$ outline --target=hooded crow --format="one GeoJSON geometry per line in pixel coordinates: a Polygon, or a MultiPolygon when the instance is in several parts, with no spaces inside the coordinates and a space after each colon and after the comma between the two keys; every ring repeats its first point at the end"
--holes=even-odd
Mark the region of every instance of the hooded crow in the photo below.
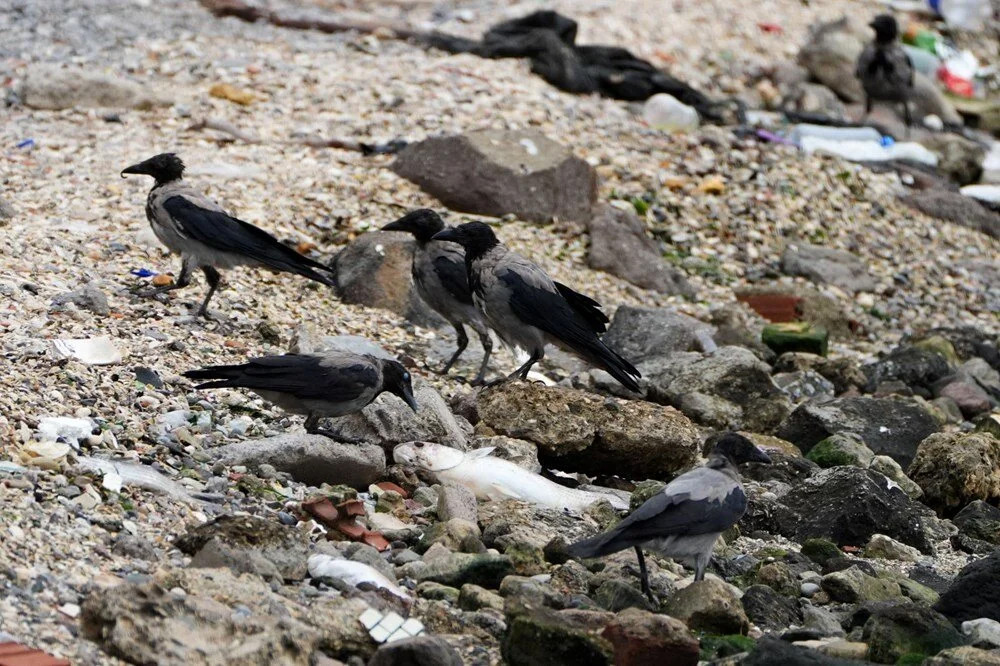
{"type": "Polygon", "coordinates": [[[746,511],[747,503],[737,466],[746,462],[770,463],[769,457],[746,438],[731,431],[718,437],[705,465],[686,472],[669,483],[661,492],[649,499],[637,509],[608,531],[570,545],[569,552],[573,557],[588,558],[605,556],[631,547],[635,548],[639,563],[643,590],[654,603],[642,550],[643,546],[669,557],[694,562],[696,580],[702,580],[718,536],[737,522],[746,511]]]}
{"type": "Polygon", "coordinates": [[[552,280],[542,268],[513,252],[499,242],[491,228],[481,222],[472,222],[438,232],[432,240],[457,242],[464,247],[467,272],[475,303],[484,314],[488,323],[506,344],[526,350],[530,355],[528,361],[506,379],[526,378],[530,368],[544,356],[544,348],[547,343],[555,344],[604,369],[627,388],[637,393],[639,373],[631,363],[605,345],[597,335],[606,331],[608,319],[596,301],[552,280]]]}
{"type": "Polygon", "coordinates": [[[865,47],[857,60],[856,75],[863,87],[865,94],[866,115],[871,112],[873,101],[896,103],[902,103],[907,128],[913,123],[908,102],[914,86],[914,67],[908,55],[896,41],[898,36],[898,26],[894,17],[885,14],[877,16],[869,25],[875,30],[875,40],[865,47]]]}
{"type": "Polygon", "coordinates": [[[305,428],[307,432],[342,439],[329,431],[318,428],[320,418],[341,416],[360,411],[383,392],[390,392],[401,398],[413,411],[417,410],[409,373],[399,362],[365,355],[337,351],[320,354],[288,354],[254,358],[243,364],[215,366],[183,373],[186,377],[197,380],[211,380],[198,385],[196,389],[241,387],[249,389],[289,412],[306,415],[305,428]]]}
{"type": "Polygon", "coordinates": [[[182,256],[181,273],[173,284],[151,290],[146,295],[153,295],[188,286],[192,269],[201,267],[210,288],[197,314],[207,319],[207,306],[220,282],[219,268],[226,269],[241,265],[264,267],[277,271],[294,273],[329,286],[333,285],[333,277],[323,274],[333,270],[302,255],[259,228],[229,215],[216,203],[187,185],[182,179],[185,165],[175,153],[163,153],[124,169],[120,174],[142,174],[152,176],[156,181],[147,198],[146,215],[157,238],[171,251],[182,256]]]}
{"type": "Polygon", "coordinates": [[[421,298],[433,309],[441,315],[456,329],[458,348],[442,369],[440,374],[446,374],[467,347],[468,339],[464,326],[468,325],[477,333],[484,349],[484,356],[478,373],[472,384],[479,384],[483,382],[492,348],[492,341],[487,324],[481,312],[476,308],[468,282],[464,249],[458,243],[431,240],[433,236],[445,228],[445,224],[437,213],[429,209],[417,209],[383,227],[382,231],[400,231],[412,234],[416,240],[412,266],[412,277],[421,298]]]}

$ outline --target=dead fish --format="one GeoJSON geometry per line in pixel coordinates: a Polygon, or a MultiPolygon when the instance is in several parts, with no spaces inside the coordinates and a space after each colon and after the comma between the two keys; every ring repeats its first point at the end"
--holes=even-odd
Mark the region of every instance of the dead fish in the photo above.
{"type": "Polygon", "coordinates": [[[628,501],[610,492],[604,493],[567,488],[505,460],[490,456],[495,447],[487,447],[465,452],[439,444],[427,442],[411,442],[397,445],[392,453],[397,463],[407,463],[435,473],[441,481],[460,484],[472,490],[477,498],[493,500],[516,499],[553,509],[579,512],[597,500],[607,499],[615,509],[624,510],[628,508],[628,501]]]}
{"type": "Polygon", "coordinates": [[[95,457],[77,456],[77,464],[86,469],[98,471],[103,474],[103,486],[118,493],[123,485],[134,485],[144,489],[163,493],[180,500],[191,502],[197,501],[184,487],[147,465],[109,460],[95,457]]]}
{"type": "Polygon", "coordinates": [[[394,581],[369,565],[359,562],[339,558],[325,554],[313,554],[308,558],[307,566],[310,577],[315,578],[332,578],[340,580],[354,587],[362,583],[369,583],[381,588],[385,589],[394,595],[405,600],[410,600],[410,595],[394,581]]]}

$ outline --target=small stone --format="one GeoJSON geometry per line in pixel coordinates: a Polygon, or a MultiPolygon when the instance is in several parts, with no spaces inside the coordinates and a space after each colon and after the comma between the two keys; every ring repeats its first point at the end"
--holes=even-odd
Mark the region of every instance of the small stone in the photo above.
{"type": "Polygon", "coordinates": [[[730,586],[718,579],[709,578],[693,583],[675,593],[668,601],[665,609],[668,614],[685,622],[691,629],[720,634],[745,634],[749,627],[749,621],[738,598],[730,586]]]}
{"type": "Polygon", "coordinates": [[[868,575],[856,566],[852,566],[847,569],[828,574],[822,578],[821,587],[829,595],[832,600],[847,603],[857,603],[865,601],[873,601],[898,599],[902,597],[902,591],[897,583],[868,575]]]}
{"type": "Polygon", "coordinates": [[[885,535],[879,534],[874,534],[865,548],[865,556],[872,558],[888,559],[911,562],[917,562],[921,556],[920,552],[915,548],[901,543],[885,535]]]}
{"type": "Polygon", "coordinates": [[[703,180],[698,186],[698,191],[705,194],[710,194],[717,195],[721,194],[725,191],[726,187],[725,181],[720,176],[713,176],[703,180]]]}
{"type": "Polygon", "coordinates": [[[489,608],[502,611],[504,607],[503,597],[480,586],[472,584],[465,584],[460,588],[460,592],[457,600],[457,606],[463,610],[470,611],[477,611],[485,608],[489,608]]]}
{"type": "Polygon", "coordinates": [[[813,582],[803,582],[800,587],[800,595],[807,597],[812,597],[821,590],[821,586],[813,582]]]}

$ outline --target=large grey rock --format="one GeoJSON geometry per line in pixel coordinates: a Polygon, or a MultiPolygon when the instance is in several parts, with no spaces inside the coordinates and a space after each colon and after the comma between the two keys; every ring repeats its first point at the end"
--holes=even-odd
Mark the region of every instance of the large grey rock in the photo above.
{"type": "Polygon", "coordinates": [[[699,642],[682,622],[666,615],[653,613],[635,608],[631,608],[618,613],[600,634],[614,645],[615,663],[624,666],[637,666],[659,664],[674,666],[695,666],[698,662],[699,642]]]}
{"type": "Polygon", "coordinates": [[[948,176],[960,186],[979,182],[983,170],[982,166],[986,151],[984,147],[977,143],[954,133],[936,133],[924,139],[920,142],[938,156],[937,169],[948,176]]]}
{"type": "Polygon", "coordinates": [[[743,429],[755,432],[771,431],[788,416],[792,409],[792,403],[771,378],[771,367],[760,360],[750,351],[741,347],[726,346],[710,354],[678,353],[668,357],[649,360],[638,365],[646,385],[648,399],[675,406],[686,415],[697,422],[720,429],[743,429]]]}
{"type": "Polygon", "coordinates": [[[457,651],[442,638],[429,635],[423,635],[399,640],[382,645],[368,663],[368,666],[462,666],[463,662],[457,651]]]}
{"type": "Polygon", "coordinates": [[[153,91],[149,85],[143,85],[125,78],[119,73],[110,74],[79,67],[63,67],[58,65],[37,63],[28,66],[20,87],[20,96],[25,105],[35,108],[55,110],[77,108],[125,108],[148,109],[159,106],[169,106],[172,102],[153,91]]]}
{"type": "Polygon", "coordinates": [[[513,666],[558,666],[572,664],[599,666],[610,666],[614,651],[610,642],[597,634],[613,618],[613,614],[582,611],[556,611],[546,608],[528,608],[510,619],[508,632],[501,644],[503,663],[513,666]]]}
{"type": "Polygon", "coordinates": [[[850,292],[873,292],[877,284],[865,265],[857,256],[845,251],[804,243],[796,243],[788,246],[782,256],[782,269],[786,274],[806,277],[819,284],[829,284],[850,292]]]}
{"type": "Polygon", "coordinates": [[[225,515],[191,529],[175,543],[176,547],[192,557],[191,567],[227,567],[238,573],[254,573],[267,578],[282,581],[297,581],[305,578],[310,545],[308,535],[301,530],[257,517],[225,515]]]}
{"type": "Polygon", "coordinates": [[[771,530],[800,542],[807,539],[821,537],[830,539],[838,545],[863,546],[876,534],[884,534],[927,553],[933,552],[934,543],[947,535],[932,511],[913,499],[881,475],[873,471],[849,466],[842,466],[819,471],[780,497],[771,511],[771,530]]]}
{"type": "Polygon", "coordinates": [[[352,241],[334,257],[332,264],[338,295],[344,302],[389,310],[421,325],[436,326],[444,324],[444,320],[425,304],[412,285],[411,270],[414,242],[410,235],[399,232],[371,232],[360,236],[352,241]]]}
{"type": "Polygon", "coordinates": [[[590,267],[620,277],[637,286],[662,293],[694,296],[694,290],[687,280],[684,272],[664,260],[657,242],[647,235],[645,226],[633,210],[604,204],[596,207],[588,226],[590,241],[588,263],[590,267]]]}
{"type": "Polygon", "coordinates": [[[643,401],[630,401],[603,397],[581,391],[557,387],[544,387],[531,383],[513,382],[483,391],[479,398],[480,429],[487,427],[495,433],[531,441],[538,445],[541,462],[568,471],[580,471],[592,474],[604,474],[610,471],[630,478],[668,477],[692,466],[698,458],[701,437],[692,422],[677,410],[643,401]]]}
{"type": "Polygon", "coordinates": [[[888,455],[905,468],[911,463],[920,442],[938,430],[938,424],[930,413],[913,400],[893,397],[879,398],[862,396],[838,398],[826,401],[811,401],[798,406],[780,426],[775,434],[779,437],[795,444],[806,453],[819,442],[835,434],[850,434],[859,437],[873,453],[888,455]]]}
{"type": "Polygon", "coordinates": [[[651,358],[668,356],[674,352],[690,351],[703,348],[703,340],[711,340],[715,328],[692,317],[682,314],[671,308],[655,308],[627,305],[622,305],[616,311],[602,341],[635,364],[651,358]]]}
{"type": "Polygon", "coordinates": [[[277,664],[308,666],[315,651],[338,656],[358,655],[364,658],[373,653],[376,645],[356,618],[368,607],[361,599],[324,597],[312,600],[308,608],[274,592],[260,577],[248,574],[236,575],[228,569],[160,569],[148,583],[124,583],[114,587],[94,586],[82,604],[81,631],[83,636],[100,644],[106,652],[131,663],[183,666],[239,663],[248,666],[268,666],[277,664]],[[186,594],[172,592],[177,587],[186,594]]]}
{"type": "Polygon", "coordinates": [[[935,351],[911,345],[904,345],[896,348],[886,356],[862,369],[868,377],[866,388],[869,392],[874,392],[883,382],[899,381],[903,383],[917,394],[927,398],[931,397],[934,385],[951,372],[945,357],[935,351]]]}
{"type": "Polygon", "coordinates": [[[1000,440],[989,433],[974,433],[939,433],[931,435],[921,443],[907,475],[924,490],[924,502],[942,513],[950,514],[974,500],[993,502],[1000,500],[1000,440]]]}
{"type": "Polygon", "coordinates": [[[846,569],[830,573],[824,576],[821,581],[822,588],[832,600],[845,603],[859,603],[869,601],[883,601],[903,598],[902,591],[898,583],[866,574],[856,566],[851,566],[846,569]]]}
{"type": "Polygon", "coordinates": [[[751,621],[760,628],[767,630],[783,630],[792,625],[801,625],[803,620],[802,613],[795,599],[781,594],[767,585],[755,584],[746,589],[741,600],[744,610],[751,621]]]}
{"type": "Polygon", "coordinates": [[[942,594],[940,600],[933,606],[936,610],[946,616],[955,624],[980,618],[987,618],[1000,621],[1000,548],[987,556],[970,563],[963,568],[948,589],[942,594]]]}
{"type": "Polygon", "coordinates": [[[72,303],[77,307],[101,316],[107,316],[110,312],[109,303],[107,297],[95,282],[89,282],[80,289],[58,295],[52,301],[53,309],[64,309],[68,303],[72,303]]]}
{"type": "Polygon", "coordinates": [[[1000,238],[1000,214],[985,207],[976,200],[958,193],[943,189],[936,188],[918,191],[912,191],[905,196],[900,197],[901,201],[924,214],[981,232],[994,238],[1000,238]]]}
{"type": "Polygon", "coordinates": [[[944,649],[962,645],[964,641],[960,633],[948,621],[944,616],[930,608],[917,604],[902,604],[876,609],[865,623],[862,638],[869,645],[868,658],[874,662],[886,664],[897,663],[900,658],[907,654],[933,655],[944,649]]]}
{"type": "Polygon", "coordinates": [[[981,500],[976,500],[964,507],[952,520],[960,529],[964,533],[971,537],[1000,546],[1000,509],[981,500]]]}
{"type": "Polygon", "coordinates": [[[554,218],[584,222],[588,220],[597,195],[597,173],[584,161],[574,156],[570,150],[535,130],[483,130],[460,135],[430,138],[411,144],[400,153],[391,168],[399,175],[415,183],[452,210],[499,217],[510,213],[526,221],[547,222],[554,218]]]}
{"type": "Polygon", "coordinates": [[[385,454],[381,447],[370,444],[349,444],[335,441],[321,435],[294,433],[255,440],[251,440],[227,445],[213,450],[216,459],[226,465],[243,465],[253,468],[263,464],[269,464],[279,471],[287,472],[300,482],[318,486],[323,483],[349,485],[356,488],[365,489],[380,478],[386,469],[385,454]]]}
{"type": "Polygon", "coordinates": [[[745,634],[750,625],[739,598],[731,586],[719,579],[709,578],[691,584],[675,593],[666,603],[666,613],[686,623],[689,628],[715,634],[745,634]]]}
{"type": "Polygon", "coordinates": [[[419,410],[415,413],[396,395],[383,394],[358,413],[328,420],[329,428],[346,438],[359,439],[378,444],[388,451],[398,444],[418,440],[430,440],[464,450],[473,430],[466,420],[454,415],[438,392],[427,382],[416,382],[414,394],[419,410]]]}

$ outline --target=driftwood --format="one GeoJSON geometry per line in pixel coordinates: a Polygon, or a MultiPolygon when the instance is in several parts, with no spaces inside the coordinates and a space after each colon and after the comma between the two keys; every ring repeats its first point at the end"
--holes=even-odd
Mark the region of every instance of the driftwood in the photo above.
{"type": "Polygon", "coordinates": [[[352,31],[367,34],[390,31],[400,39],[423,38],[427,33],[415,30],[406,26],[366,21],[355,21],[332,18],[298,18],[288,16],[249,4],[243,0],[199,0],[202,5],[215,16],[220,17],[232,16],[247,22],[254,22],[262,20],[280,27],[304,30],[315,30],[326,33],[348,32],[352,31]]]}

